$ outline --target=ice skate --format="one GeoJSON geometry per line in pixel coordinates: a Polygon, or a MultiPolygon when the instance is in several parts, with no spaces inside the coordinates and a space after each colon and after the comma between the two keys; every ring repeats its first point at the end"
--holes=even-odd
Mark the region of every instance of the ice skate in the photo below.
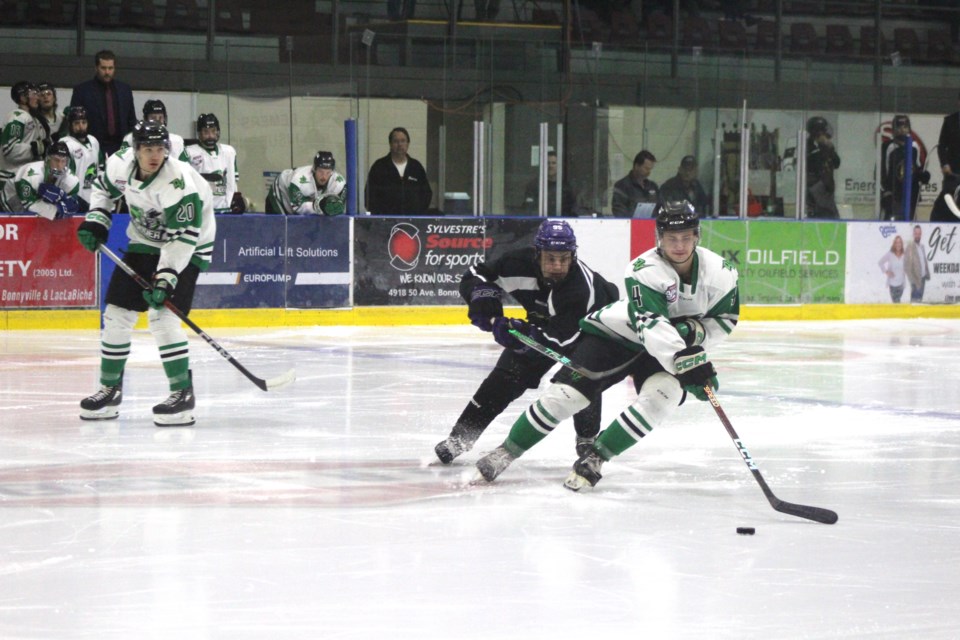
{"type": "Polygon", "coordinates": [[[187,388],[175,391],[163,402],[153,407],[154,421],[155,425],[163,427],[172,426],[191,426],[196,423],[192,412],[196,405],[192,385],[187,388]]]}
{"type": "Polygon", "coordinates": [[[451,436],[436,445],[434,450],[440,462],[446,465],[451,463],[457,457],[471,448],[463,439],[455,436],[451,436]]]}
{"type": "Polygon", "coordinates": [[[116,386],[101,385],[99,391],[80,401],[81,411],[80,418],[84,420],[105,420],[116,419],[119,414],[118,408],[122,400],[122,380],[116,386]]]}
{"type": "Polygon", "coordinates": [[[586,456],[580,458],[574,465],[572,470],[564,483],[565,487],[573,491],[579,491],[584,488],[595,486],[603,476],[600,473],[600,469],[604,461],[597,453],[591,450],[586,456]]]}
{"type": "Polygon", "coordinates": [[[517,458],[501,445],[478,460],[476,467],[485,481],[492,482],[517,458]]]}
{"type": "Polygon", "coordinates": [[[579,460],[592,452],[592,445],[596,440],[596,436],[590,437],[584,437],[577,435],[575,449],[579,460]]]}

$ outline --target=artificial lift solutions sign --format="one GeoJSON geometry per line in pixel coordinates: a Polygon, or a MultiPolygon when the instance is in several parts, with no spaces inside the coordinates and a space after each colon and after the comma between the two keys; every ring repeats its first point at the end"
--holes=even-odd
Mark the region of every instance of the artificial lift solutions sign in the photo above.
{"type": "Polygon", "coordinates": [[[97,305],[96,286],[96,260],[94,254],[84,249],[76,238],[76,230],[83,218],[75,218],[52,221],[33,216],[0,217],[0,308],[93,308],[97,305]]]}

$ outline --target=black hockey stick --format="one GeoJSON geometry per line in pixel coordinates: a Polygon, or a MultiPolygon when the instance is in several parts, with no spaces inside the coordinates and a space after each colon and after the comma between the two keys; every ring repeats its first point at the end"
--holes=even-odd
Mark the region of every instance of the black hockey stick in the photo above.
{"type": "Polygon", "coordinates": [[[612,369],[597,372],[589,370],[573,362],[565,356],[530,337],[515,329],[509,329],[509,333],[526,345],[538,352],[548,357],[588,379],[595,380],[600,380],[607,377],[621,372],[633,363],[640,354],[638,354],[626,362],[612,369]]]}
{"type": "Polygon", "coordinates": [[[776,511],[826,524],[833,524],[837,522],[839,516],[833,511],[818,507],[795,504],[783,501],[775,496],[760,473],[753,459],[731,424],[710,385],[705,385],[704,389],[713,408],[741,455],[772,507],[776,511]]]}
{"type": "MultiPolygon", "coordinates": [[[[212,348],[263,391],[269,391],[277,389],[292,383],[296,379],[295,370],[291,369],[282,375],[266,380],[255,376],[240,363],[225,349],[206,333],[168,299],[163,304],[183,322],[204,339],[212,348]]],[[[104,254],[136,282],[140,286],[146,290],[152,290],[151,285],[105,245],[99,245],[99,251],[104,254]]]]}

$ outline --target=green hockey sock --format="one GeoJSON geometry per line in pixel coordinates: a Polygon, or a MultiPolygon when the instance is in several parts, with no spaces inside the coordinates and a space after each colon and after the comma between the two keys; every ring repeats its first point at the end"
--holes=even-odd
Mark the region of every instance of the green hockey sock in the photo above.
{"type": "Polygon", "coordinates": [[[169,382],[169,387],[171,391],[176,391],[187,388],[191,386],[191,380],[189,374],[188,342],[184,342],[176,344],[166,345],[159,347],[162,363],[169,382]]]}
{"type": "Polygon", "coordinates": [[[129,343],[118,345],[109,344],[105,342],[101,342],[101,352],[100,383],[105,386],[116,386],[120,384],[125,366],[126,361],[130,351],[131,344],[129,343]]]}

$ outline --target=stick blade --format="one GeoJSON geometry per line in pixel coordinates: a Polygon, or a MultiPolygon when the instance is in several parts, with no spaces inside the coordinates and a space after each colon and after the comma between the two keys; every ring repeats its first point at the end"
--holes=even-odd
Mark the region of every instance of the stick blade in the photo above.
{"type": "Polygon", "coordinates": [[[286,386],[293,383],[296,379],[296,374],[295,369],[290,369],[285,373],[270,379],[265,380],[265,391],[272,391],[286,386]]]}
{"type": "Polygon", "coordinates": [[[774,507],[775,511],[807,519],[824,524],[835,524],[838,520],[838,513],[827,509],[811,506],[795,504],[783,501],[779,501],[774,507]]]}

